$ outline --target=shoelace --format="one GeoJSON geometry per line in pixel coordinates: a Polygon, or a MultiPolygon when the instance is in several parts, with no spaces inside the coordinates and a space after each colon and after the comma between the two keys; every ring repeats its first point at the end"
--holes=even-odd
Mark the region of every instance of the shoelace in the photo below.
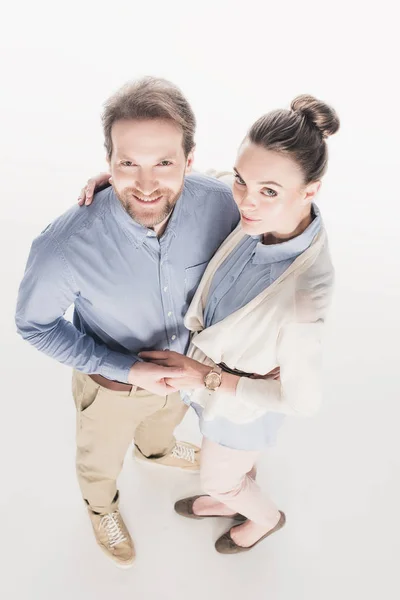
{"type": "Polygon", "coordinates": [[[122,530],[120,521],[119,520],[120,515],[118,511],[114,511],[116,512],[106,514],[102,518],[100,522],[100,527],[104,529],[107,535],[109,542],[110,547],[113,547],[123,542],[128,541],[122,530]]]}
{"type": "Polygon", "coordinates": [[[172,456],[175,458],[185,460],[194,464],[195,462],[195,449],[184,445],[177,442],[172,452],[172,456]]]}

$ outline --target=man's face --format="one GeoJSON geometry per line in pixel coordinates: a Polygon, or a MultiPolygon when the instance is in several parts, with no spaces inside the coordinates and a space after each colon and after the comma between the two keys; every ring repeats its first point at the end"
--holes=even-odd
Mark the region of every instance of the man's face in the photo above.
{"type": "Polygon", "coordinates": [[[113,124],[111,133],[112,141],[112,154],[109,164],[114,190],[127,213],[138,223],[149,228],[155,227],[163,222],[169,216],[182,192],[185,174],[190,171],[193,160],[193,151],[186,159],[183,147],[183,132],[176,124],[169,120],[156,119],[152,120],[119,120],[113,124]]]}

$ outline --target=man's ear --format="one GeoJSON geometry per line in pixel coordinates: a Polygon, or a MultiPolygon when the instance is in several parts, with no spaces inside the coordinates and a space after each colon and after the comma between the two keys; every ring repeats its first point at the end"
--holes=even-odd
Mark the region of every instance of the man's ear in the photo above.
{"type": "MultiPolygon", "coordinates": [[[[107,154],[106,156],[106,160],[108,167],[108,172],[111,173],[111,156],[110,158],[107,154]]],[[[110,185],[113,185],[112,177],[110,177],[108,181],[110,185]]]]}
{"type": "Polygon", "coordinates": [[[189,154],[186,160],[186,165],[185,174],[187,174],[191,172],[194,161],[194,152],[195,148],[193,148],[191,152],[189,154]]]}

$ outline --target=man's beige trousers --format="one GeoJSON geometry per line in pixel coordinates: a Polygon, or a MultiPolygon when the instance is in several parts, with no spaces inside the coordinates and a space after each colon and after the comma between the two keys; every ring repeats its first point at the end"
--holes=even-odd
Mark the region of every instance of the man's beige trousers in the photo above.
{"type": "Polygon", "coordinates": [[[178,392],[165,397],[154,395],[144,390],[132,388],[130,392],[111,391],[95,383],[88,375],[74,371],[72,386],[74,399],[77,411],[77,430],[76,435],[77,447],[76,466],[79,483],[83,497],[92,510],[101,513],[113,512],[118,504],[117,479],[121,471],[126,453],[133,439],[136,445],[145,457],[157,457],[170,453],[175,444],[174,431],[176,427],[182,420],[188,408],[182,401],[178,392]]]}

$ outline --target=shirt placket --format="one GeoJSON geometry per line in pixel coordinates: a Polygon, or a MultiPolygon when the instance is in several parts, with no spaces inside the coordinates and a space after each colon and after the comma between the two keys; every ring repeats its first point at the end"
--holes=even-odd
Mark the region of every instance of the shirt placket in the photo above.
{"type": "Polygon", "coordinates": [[[248,264],[250,261],[251,255],[239,261],[232,264],[223,282],[220,283],[217,287],[210,302],[209,324],[209,325],[213,324],[215,318],[215,314],[221,302],[232,290],[248,264]]]}
{"type": "Polygon", "coordinates": [[[170,270],[170,266],[168,258],[168,252],[171,240],[172,232],[168,232],[159,240],[160,246],[160,263],[159,272],[160,290],[162,301],[166,337],[168,345],[168,349],[178,352],[182,352],[179,336],[176,308],[173,298],[173,290],[171,289],[170,270]]]}

